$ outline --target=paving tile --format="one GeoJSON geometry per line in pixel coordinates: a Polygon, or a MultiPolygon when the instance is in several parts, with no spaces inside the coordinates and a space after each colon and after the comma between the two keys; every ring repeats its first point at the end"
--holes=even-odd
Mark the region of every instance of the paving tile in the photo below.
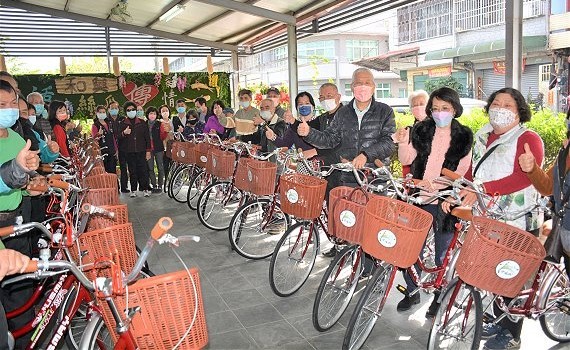
{"type": "Polygon", "coordinates": [[[255,342],[248,333],[244,330],[236,330],[209,336],[209,343],[206,349],[215,350],[240,350],[259,349],[255,342]]]}
{"type": "MultiPolygon", "coordinates": [[[[247,331],[255,341],[258,346],[268,349],[285,348],[290,349],[287,345],[289,343],[294,343],[297,345],[303,345],[303,343],[299,344],[298,341],[303,340],[301,335],[288,323],[284,320],[275,322],[262,324],[254,327],[247,328],[247,331]]],[[[294,348],[298,350],[298,347],[294,348]]]]}
{"type": "Polygon", "coordinates": [[[253,289],[249,289],[238,291],[230,291],[219,294],[224,300],[228,306],[232,310],[267,303],[267,301],[257,290],[252,288],[253,289]]]}
{"type": "Polygon", "coordinates": [[[284,318],[289,318],[297,316],[306,315],[310,315],[312,312],[313,303],[313,299],[309,298],[305,296],[289,296],[276,301],[270,303],[282,314],[284,318]]]}
{"type": "Polygon", "coordinates": [[[341,349],[345,331],[343,330],[338,331],[330,332],[314,337],[308,339],[309,343],[317,350],[341,349]]]}
{"type": "Polygon", "coordinates": [[[312,321],[312,315],[302,315],[304,316],[299,316],[291,318],[286,319],[294,328],[306,338],[312,338],[332,332],[340,331],[346,328],[339,323],[335,324],[331,329],[325,332],[320,332],[314,328],[312,321]]]}
{"type": "Polygon", "coordinates": [[[233,310],[234,314],[236,315],[239,320],[246,328],[263,324],[271,322],[280,321],[284,319],[279,312],[269,303],[259,305],[233,310]]]}
{"type": "Polygon", "coordinates": [[[216,334],[242,329],[244,329],[233,312],[229,311],[223,311],[221,312],[213,313],[207,315],[207,320],[208,332],[210,336],[216,334]]]}

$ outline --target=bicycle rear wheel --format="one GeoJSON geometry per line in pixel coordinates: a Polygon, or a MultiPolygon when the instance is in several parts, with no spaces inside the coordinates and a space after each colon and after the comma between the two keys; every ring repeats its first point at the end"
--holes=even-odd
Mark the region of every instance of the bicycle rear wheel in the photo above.
{"type": "Polygon", "coordinates": [[[269,273],[270,286],[275,294],[284,297],[294,294],[301,288],[308,278],[315,263],[319,248],[319,243],[318,230],[314,222],[309,222],[305,221],[297,223],[288,229],[279,241],[271,257],[269,273]]]}
{"type": "Polygon", "coordinates": [[[380,317],[386,298],[390,288],[390,283],[391,277],[394,272],[394,265],[388,265],[386,266],[379,266],[369,281],[361,297],[358,302],[347,327],[343,343],[343,350],[355,350],[361,348],[372,331],[378,318],[380,317]]]}
{"type": "Polygon", "coordinates": [[[169,187],[169,196],[178,202],[183,203],[186,199],[187,194],[190,183],[192,171],[192,167],[180,167],[173,176],[172,180],[169,187]]]}
{"type": "Polygon", "coordinates": [[[95,312],[88,323],[83,336],[80,343],[80,349],[84,350],[110,350],[114,349],[115,344],[112,338],[111,334],[105,324],[102,316],[95,312]]]}
{"type": "Polygon", "coordinates": [[[327,269],[318,288],[313,308],[312,319],[314,327],[319,331],[323,332],[333,327],[343,314],[348,306],[356,289],[363,266],[361,250],[359,245],[345,247],[341,252],[337,254],[327,269]]]}
{"type": "Polygon", "coordinates": [[[237,210],[230,223],[229,230],[229,238],[232,248],[240,255],[249,259],[263,259],[271,256],[279,240],[287,230],[290,224],[290,220],[289,216],[283,213],[277,204],[273,205],[273,201],[266,198],[261,198],[244,204],[237,210]]]}
{"type": "Polygon", "coordinates": [[[212,177],[203,170],[200,170],[191,180],[187,194],[186,201],[189,208],[193,210],[197,210],[198,206],[198,202],[200,195],[204,190],[211,182],[212,177]]]}
{"type": "Polygon", "coordinates": [[[468,349],[475,350],[479,348],[482,332],[482,320],[483,314],[482,303],[480,293],[471,286],[466,284],[460,280],[456,279],[450,283],[443,296],[441,303],[433,321],[428,340],[428,349],[468,349]]]}
{"type": "Polygon", "coordinates": [[[198,208],[197,212],[200,222],[209,229],[218,231],[228,229],[230,222],[241,202],[242,198],[242,192],[236,188],[229,182],[219,182],[210,185],[203,191],[198,200],[198,208]]]}
{"type": "Polygon", "coordinates": [[[565,271],[557,272],[557,276],[552,281],[551,285],[547,287],[544,300],[540,307],[545,313],[541,315],[539,319],[541,327],[546,336],[551,339],[558,342],[566,342],[570,341],[570,313],[568,309],[570,306],[570,282],[565,271]]]}

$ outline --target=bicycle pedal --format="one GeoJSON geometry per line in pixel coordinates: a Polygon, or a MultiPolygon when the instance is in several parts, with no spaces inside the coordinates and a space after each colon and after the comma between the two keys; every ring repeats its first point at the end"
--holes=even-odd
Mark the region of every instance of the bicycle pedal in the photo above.
{"type": "Polygon", "coordinates": [[[485,323],[489,323],[494,322],[495,318],[493,315],[486,312],[485,312],[482,318],[482,321],[485,323]]]}
{"type": "Polygon", "coordinates": [[[409,292],[406,287],[402,286],[403,285],[398,284],[396,288],[397,290],[406,296],[409,296],[409,292]]]}
{"type": "Polygon", "coordinates": [[[561,311],[569,315],[570,315],[570,300],[564,300],[562,301],[558,301],[559,307],[561,311]]]}

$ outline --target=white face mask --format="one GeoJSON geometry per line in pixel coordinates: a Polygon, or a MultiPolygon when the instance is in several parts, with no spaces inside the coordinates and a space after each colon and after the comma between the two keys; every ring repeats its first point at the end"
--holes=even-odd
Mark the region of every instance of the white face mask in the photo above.
{"type": "Polygon", "coordinates": [[[271,111],[265,110],[263,111],[261,111],[260,114],[261,118],[267,121],[271,120],[273,115],[272,115],[271,111]]]}
{"type": "Polygon", "coordinates": [[[165,111],[163,112],[161,112],[161,116],[164,118],[168,118],[169,116],[169,112],[165,111]]]}
{"type": "Polygon", "coordinates": [[[332,110],[336,109],[337,106],[336,101],[335,99],[327,99],[321,102],[321,106],[328,112],[332,111],[332,110]]]}
{"type": "Polygon", "coordinates": [[[515,122],[516,118],[516,114],[509,109],[501,108],[493,108],[488,111],[489,116],[490,124],[495,128],[501,129],[515,122]]]}

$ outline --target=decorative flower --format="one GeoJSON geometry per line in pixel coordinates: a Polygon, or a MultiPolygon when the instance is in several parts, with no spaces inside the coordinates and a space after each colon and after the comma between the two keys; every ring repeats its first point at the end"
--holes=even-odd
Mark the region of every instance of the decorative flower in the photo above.
{"type": "Polygon", "coordinates": [[[121,74],[118,78],[118,84],[120,89],[123,89],[121,88],[125,87],[126,83],[125,77],[122,75],[121,74]]]}
{"type": "Polygon", "coordinates": [[[74,107],[72,102],[66,99],[64,102],[69,112],[69,115],[72,116],[74,115],[74,107]]]}
{"type": "Polygon", "coordinates": [[[157,72],[154,77],[154,82],[155,86],[159,87],[162,79],[162,73],[158,72],[157,72]]]}
{"type": "Polygon", "coordinates": [[[256,105],[259,105],[260,103],[263,99],[263,94],[260,92],[259,92],[255,94],[254,99],[256,105]]]}
{"type": "Polygon", "coordinates": [[[187,82],[187,78],[185,77],[179,77],[177,81],[177,87],[180,92],[184,91],[186,87],[187,82]]]}

